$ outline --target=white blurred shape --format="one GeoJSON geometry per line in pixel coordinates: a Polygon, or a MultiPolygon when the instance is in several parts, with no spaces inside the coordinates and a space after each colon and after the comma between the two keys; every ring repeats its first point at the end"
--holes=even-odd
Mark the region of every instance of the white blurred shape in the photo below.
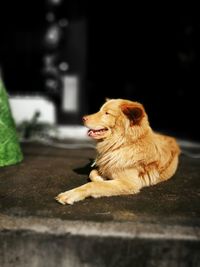
{"type": "Polygon", "coordinates": [[[63,79],[63,96],[62,107],[63,111],[70,112],[77,112],[78,110],[78,101],[79,87],[79,83],[78,76],[76,75],[64,75],[62,79],[63,79]]]}
{"type": "Polygon", "coordinates": [[[9,99],[11,109],[12,113],[14,119],[17,124],[25,120],[31,120],[35,113],[36,112],[40,112],[40,116],[38,119],[39,122],[46,122],[50,124],[55,124],[56,118],[55,113],[55,109],[54,104],[50,101],[44,98],[39,96],[35,97],[29,96],[10,96],[9,99]]]}
{"type": "Polygon", "coordinates": [[[71,125],[63,126],[63,125],[58,127],[58,131],[57,138],[60,139],[68,139],[66,138],[73,139],[85,139],[90,140],[90,139],[87,134],[88,129],[86,127],[79,125],[71,125]]]}

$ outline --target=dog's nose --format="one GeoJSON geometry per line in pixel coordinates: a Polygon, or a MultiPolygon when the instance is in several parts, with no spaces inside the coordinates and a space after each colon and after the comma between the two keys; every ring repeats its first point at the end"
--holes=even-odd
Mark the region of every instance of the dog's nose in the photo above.
{"type": "Polygon", "coordinates": [[[82,120],[84,121],[82,122],[86,122],[88,120],[87,116],[83,116],[82,120]]]}

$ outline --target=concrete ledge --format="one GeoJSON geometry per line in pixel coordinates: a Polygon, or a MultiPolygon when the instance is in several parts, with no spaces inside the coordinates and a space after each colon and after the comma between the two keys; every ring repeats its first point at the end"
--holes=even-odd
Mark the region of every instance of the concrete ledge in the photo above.
{"type": "Polygon", "coordinates": [[[62,267],[70,266],[71,267],[93,266],[97,267],[116,266],[127,267],[125,266],[176,267],[180,266],[187,267],[196,267],[200,266],[200,242],[199,238],[200,230],[196,227],[172,226],[137,223],[103,223],[68,221],[63,221],[59,219],[17,218],[5,217],[1,218],[0,233],[0,267],[12,267],[10,266],[30,267],[34,266],[51,267],[57,266],[62,267]]]}
{"type": "Polygon", "coordinates": [[[10,216],[6,216],[0,215],[0,232],[9,231],[28,231],[37,233],[59,235],[67,235],[65,234],[76,235],[88,236],[105,237],[126,238],[131,239],[135,238],[140,239],[150,239],[173,240],[185,240],[196,241],[200,242],[200,227],[196,226],[189,226],[158,224],[153,223],[131,222],[110,222],[102,223],[98,222],[76,221],[69,221],[58,219],[42,218],[33,217],[23,218],[19,218],[10,216]]]}

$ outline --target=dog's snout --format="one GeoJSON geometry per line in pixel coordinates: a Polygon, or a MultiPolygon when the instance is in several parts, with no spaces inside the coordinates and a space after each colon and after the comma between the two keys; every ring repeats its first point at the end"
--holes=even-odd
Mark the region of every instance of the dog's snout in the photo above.
{"type": "Polygon", "coordinates": [[[88,117],[87,116],[83,116],[82,120],[84,121],[82,122],[86,122],[88,119],[88,117]]]}

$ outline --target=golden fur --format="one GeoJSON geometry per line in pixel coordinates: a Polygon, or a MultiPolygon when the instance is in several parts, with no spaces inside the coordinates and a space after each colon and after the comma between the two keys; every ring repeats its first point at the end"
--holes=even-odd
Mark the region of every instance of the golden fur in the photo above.
{"type": "Polygon", "coordinates": [[[60,194],[55,199],[62,204],[71,204],[89,197],[96,197],[130,194],[138,193],[142,187],[153,185],[171,178],[174,174],[177,168],[180,150],[174,138],[153,132],[149,124],[147,115],[143,106],[139,103],[121,99],[111,99],[106,102],[97,113],[83,117],[84,123],[89,129],[88,135],[97,140],[97,157],[95,161],[95,169],[91,171],[90,176],[91,182],[60,194]]]}

